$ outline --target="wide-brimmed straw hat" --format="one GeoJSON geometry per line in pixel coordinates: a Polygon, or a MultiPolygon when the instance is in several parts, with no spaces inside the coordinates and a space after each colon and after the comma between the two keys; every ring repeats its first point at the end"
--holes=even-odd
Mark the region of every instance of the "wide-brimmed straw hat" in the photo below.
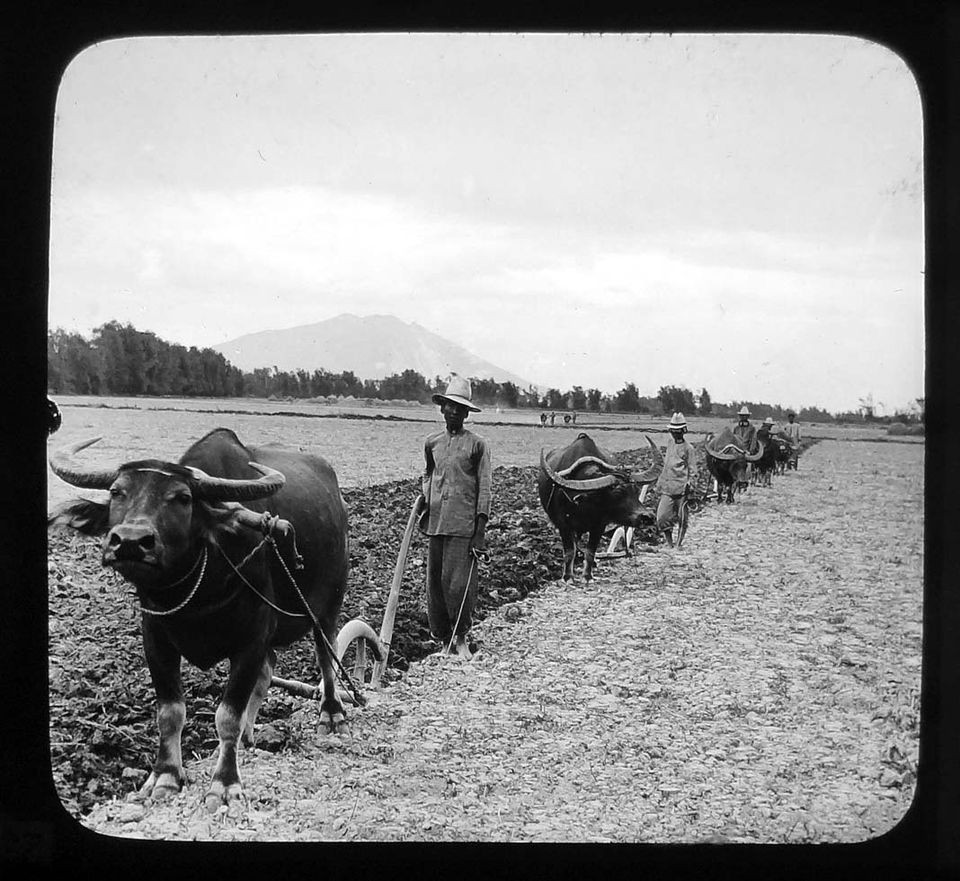
{"type": "Polygon", "coordinates": [[[437,393],[432,396],[433,403],[440,404],[445,400],[467,407],[471,412],[481,412],[480,408],[472,405],[472,389],[469,381],[453,373],[444,394],[437,393]]]}
{"type": "Polygon", "coordinates": [[[769,426],[773,426],[774,425],[774,421],[771,416],[767,416],[763,421],[763,425],[769,426]]]}
{"type": "Polygon", "coordinates": [[[738,416],[750,416],[750,411],[746,406],[742,406],[738,412],[738,416]]]}
{"type": "Polygon", "coordinates": [[[681,429],[686,429],[687,425],[686,421],[681,412],[674,412],[674,413],[668,425],[668,430],[681,429]]]}

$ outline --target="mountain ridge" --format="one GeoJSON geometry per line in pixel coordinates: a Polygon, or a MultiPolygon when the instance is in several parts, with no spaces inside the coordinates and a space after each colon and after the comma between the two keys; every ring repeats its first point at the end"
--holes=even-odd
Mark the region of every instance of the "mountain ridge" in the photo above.
{"type": "Polygon", "coordinates": [[[244,335],[209,347],[224,356],[230,363],[246,372],[265,367],[286,371],[323,369],[335,373],[351,371],[360,379],[382,379],[411,368],[430,381],[437,376],[444,378],[453,372],[466,376],[513,383],[524,390],[534,383],[484,359],[414,322],[407,322],[388,314],[361,316],[346,312],[324,321],[287,328],[266,330],[244,335]]]}

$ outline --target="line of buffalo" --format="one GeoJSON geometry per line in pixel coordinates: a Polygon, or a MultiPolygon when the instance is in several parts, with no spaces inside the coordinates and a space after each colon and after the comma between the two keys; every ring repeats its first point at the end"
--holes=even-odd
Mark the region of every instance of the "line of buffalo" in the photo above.
{"type": "MultiPolygon", "coordinates": [[[[228,680],[214,720],[220,747],[206,802],[211,811],[243,795],[237,756],[238,742],[251,743],[257,713],[271,681],[277,648],[289,645],[312,630],[322,678],[321,726],[332,733],[342,726],[346,717],[335,686],[335,666],[344,648],[335,631],[348,579],[347,512],[333,467],[321,457],[274,446],[248,447],[230,430],[220,427],[193,444],[176,464],[148,458],[102,471],[78,464],[77,455],[100,438],[69,445],[50,457],[52,471],[72,486],[108,490],[107,501],[74,500],[50,512],[49,524],[103,537],[101,562],[133,584],[141,607],[144,651],[157,698],[158,751],[142,793],[159,797],[180,790],[185,782],[180,739],[186,716],[180,669],[182,658],[205,670],[229,658],[228,680]]],[[[583,576],[590,579],[599,542],[607,525],[651,526],[655,513],[644,504],[647,488],[657,480],[664,461],[659,447],[648,438],[655,462],[645,471],[627,471],[583,432],[570,445],[541,453],[538,492],[545,513],[560,532],[564,556],[563,579],[572,579],[578,538],[587,533],[583,576]]],[[[772,443],[746,452],[725,432],[705,443],[707,466],[717,482],[718,499],[730,501],[749,479],[749,469],[776,468],[781,460],[772,443]]],[[[382,651],[376,633],[356,620],[342,630],[368,642],[379,660],[382,651]]]]}

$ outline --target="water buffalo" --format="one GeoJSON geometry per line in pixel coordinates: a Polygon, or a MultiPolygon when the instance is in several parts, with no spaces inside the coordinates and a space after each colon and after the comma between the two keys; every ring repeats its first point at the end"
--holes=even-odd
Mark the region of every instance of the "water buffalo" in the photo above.
{"type": "MultiPolygon", "coordinates": [[[[228,680],[214,719],[219,740],[218,760],[205,801],[210,811],[243,795],[237,759],[238,740],[252,745],[255,718],[272,678],[277,649],[305,636],[312,623],[303,603],[308,604],[326,639],[315,634],[323,687],[319,722],[325,731],[336,731],[346,719],[335,685],[331,653],[348,574],[347,515],[334,470],[323,458],[274,447],[245,447],[230,429],[215,429],[189,448],[176,464],[153,459],[131,462],[105,470],[85,469],[74,457],[100,438],[68,446],[51,457],[51,469],[73,486],[110,490],[108,502],[73,501],[50,514],[50,526],[68,526],[89,534],[104,534],[102,561],[134,585],[142,612],[142,642],[156,695],[159,747],[152,771],[140,792],[160,797],[180,790],[185,782],[181,752],[181,734],[186,714],[180,671],[182,657],[204,670],[227,658],[230,662],[228,680]],[[273,514],[281,517],[279,534],[294,535],[303,560],[300,568],[262,541],[267,497],[273,514]]],[[[379,651],[376,635],[365,625],[362,634],[379,651]]]]}
{"type": "Polygon", "coordinates": [[[722,502],[725,491],[727,504],[734,502],[734,490],[740,491],[749,484],[749,466],[759,461],[764,454],[765,447],[761,443],[756,452],[750,453],[742,448],[730,429],[725,429],[718,435],[709,437],[704,445],[707,468],[716,481],[718,502],[722,502]]]}
{"type": "Polygon", "coordinates": [[[584,555],[584,579],[591,580],[598,545],[608,522],[635,527],[654,524],[654,512],[642,504],[640,496],[641,487],[656,480],[662,468],[663,458],[658,447],[647,437],[657,459],[651,468],[641,473],[628,473],[617,466],[611,454],[603,450],[585,433],[580,433],[570,445],[547,452],[541,450],[538,490],[541,503],[549,519],[559,530],[564,552],[563,580],[572,578],[577,538],[585,532],[589,535],[584,555]]]}
{"type": "Polygon", "coordinates": [[[790,446],[788,441],[779,435],[760,430],[757,435],[759,443],[763,445],[763,453],[761,457],[753,466],[751,480],[752,484],[767,487],[771,486],[773,474],[783,473],[783,465],[790,456],[790,446]]]}
{"type": "Polygon", "coordinates": [[[774,473],[779,475],[784,474],[789,466],[794,453],[791,443],[788,437],[782,431],[773,435],[773,442],[775,446],[775,460],[774,473]]]}

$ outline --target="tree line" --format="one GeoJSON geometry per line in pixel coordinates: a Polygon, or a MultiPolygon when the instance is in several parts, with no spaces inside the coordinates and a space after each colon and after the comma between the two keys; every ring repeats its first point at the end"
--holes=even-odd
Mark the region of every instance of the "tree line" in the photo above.
{"type": "MultiPolygon", "coordinates": [[[[245,372],[229,363],[223,355],[209,348],[186,347],[164,341],[151,332],[136,330],[132,325],[111,321],[95,328],[90,339],[58,328],[48,332],[48,390],[50,394],[204,397],[317,398],[356,398],[429,402],[435,393],[443,391],[447,380],[438,376],[428,379],[410,368],[382,379],[360,379],[351,371],[336,373],[325,369],[286,371],[265,367],[245,372]]],[[[785,421],[787,409],[781,405],[750,401],[714,402],[705,387],[697,394],[684,386],[661,386],[656,396],[643,396],[631,381],[613,395],[577,385],[570,389],[549,388],[542,394],[532,385],[524,389],[509,381],[498,382],[491,378],[471,377],[474,401],[485,406],[605,413],[668,414],[679,411],[687,415],[733,416],[746,404],[753,418],[785,421]]],[[[858,411],[833,415],[819,407],[801,407],[796,411],[800,421],[891,421],[862,406],[858,411]]],[[[907,423],[923,421],[923,399],[917,399],[917,406],[907,413],[897,413],[893,418],[907,423]]]]}
{"type": "MultiPolygon", "coordinates": [[[[210,397],[242,397],[287,398],[348,397],[429,402],[433,394],[444,389],[446,380],[438,376],[429,380],[411,368],[382,379],[361,379],[351,371],[333,372],[325,369],[285,371],[266,367],[245,372],[229,363],[223,355],[209,348],[186,347],[164,341],[151,332],[138,330],[131,325],[110,321],[94,329],[90,338],[58,328],[47,333],[48,390],[50,394],[210,397]]],[[[479,378],[473,379],[474,395],[478,402],[513,407],[526,405],[520,389],[512,383],[479,378]]]]}

